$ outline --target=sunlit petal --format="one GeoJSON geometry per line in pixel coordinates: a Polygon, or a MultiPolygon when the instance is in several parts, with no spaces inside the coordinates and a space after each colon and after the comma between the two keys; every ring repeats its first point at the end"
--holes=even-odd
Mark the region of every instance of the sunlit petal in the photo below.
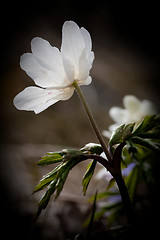
{"type": "Polygon", "coordinates": [[[53,104],[60,100],[65,100],[69,99],[72,95],[73,93],[73,89],[68,88],[67,90],[65,89],[66,90],[60,89],[62,90],[48,89],[44,89],[36,87],[32,86],[34,87],[27,87],[14,98],[14,105],[15,105],[17,109],[22,110],[31,111],[35,111],[35,113],[38,113],[44,110],[53,104]]]}
{"type": "Polygon", "coordinates": [[[41,87],[48,87],[61,86],[59,85],[63,82],[63,84],[67,84],[68,83],[62,80],[64,79],[64,75],[60,76],[60,74],[56,71],[51,71],[47,69],[41,65],[40,64],[32,53],[25,53],[27,54],[23,54],[20,59],[20,65],[23,70],[34,80],[35,84],[41,87]]]}
{"type": "Polygon", "coordinates": [[[62,40],[61,51],[65,59],[69,59],[70,61],[73,65],[76,72],[78,69],[79,59],[85,47],[84,39],[83,38],[80,30],[78,26],[75,22],[71,21],[66,21],[63,26],[62,31],[62,40]]]}
{"type": "Polygon", "coordinates": [[[72,21],[66,21],[63,26],[62,31],[62,39],[61,52],[56,47],[52,47],[48,41],[38,37],[33,38],[31,42],[31,47],[32,53],[27,53],[22,55],[20,59],[20,65],[23,70],[34,80],[35,84],[42,88],[34,87],[29,87],[25,89],[16,96],[14,100],[14,103],[17,108],[21,110],[35,111],[35,113],[39,113],[47,108],[51,105],[60,100],[65,100],[69,99],[72,95],[74,91],[73,82],[76,81],[78,85],[87,85],[91,83],[92,79],[89,74],[92,64],[94,58],[94,54],[91,50],[92,44],[90,35],[86,29],[82,28],[80,29],[76,23],[72,21]]]}

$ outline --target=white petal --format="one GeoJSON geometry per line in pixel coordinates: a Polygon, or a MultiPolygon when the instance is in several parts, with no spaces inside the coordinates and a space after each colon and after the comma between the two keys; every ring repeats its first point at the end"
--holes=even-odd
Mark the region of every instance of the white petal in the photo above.
{"type": "Polygon", "coordinates": [[[37,60],[41,65],[49,70],[58,72],[63,73],[63,75],[64,77],[63,61],[61,52],[56,47],[52,47],[49,42],[39,37],[36,37],[32,39],[31,44],[31,48],[33,53],[37,60]]]}
{"type": "Polygon", "coordinates": [[[23,70],[33,79],[36,85],[46,88],[47,87],[64,86],[68,84],[68,82],[64,74],[64,70],[59,70],[58,72],[58,68],[52,71],[47,69],[45,66],[43,66],[40,64],[32,53],[25,53],[27,54],[23,54],[20,59],[20,65],[23,70]]]}
{"type": "Polygon", "coordinates": [[[120,127],[121,124],[122,124],[124,123],[120,123],[118,124],[113,124],[108,127],[110,128],[108,128],[111,133],[112,133],[119,127],[120,127]]]}
{"type": "Polygon", "coordinates": [[[126,117],[127,119],[127,115],[128,115],[126,110],[119,107],[113,107],[109,110],[109,114],[110,116],[113,120],[114,121],[117,123],[121,124],[122,122],[122,124],[126,122],[127,121],[126,117]]]}
{"type": "Polygon", "coordinates": [[[36,58],[40,59],[44,59],[42,60],[47,64],[52,66],[53,62],[54,64],[56,60],[59,59],[59,52],[57,48],[53,48],[48,41],[45,40],[39,37],[36,37],[32,39],[31,44],[31,49],[36,58]]]}
{"type": "Polygon", "coordinates": [[[103,136],[109,139],[110,139],[111,136],[111,132],[106,130],[103,130],[102,133],[103,136]]]}
{"type": "Polygon", "coordinates": [[[23,70],[27,72],[31,72],[35,73],[39,70],[40,66],[36,59],[33,55],[32,53],[26,53],[22,55],[20,59],[20,66],[23,70]]]}
{"type": "Polygon", "coordinates": [[[129,113],[130,114],[134,114],[138,111],[140,110],[141,104],[140,100],[134,96],[132,95],[126,95],[123,99],[123,103],[125,108],[125,110],[126,108],[129,113]]]}
{"type": "Polygon", "coordinates": [[[85,43],[85,47],[87,48],[85,48],[88,60],[92,66],[92,64],[94,59],[94,52],[91,51],[92,47],[92,43],[91,38],[89,33],[86,29],[82,27],[80,30],[81,30],[82,36],[84,40],[85,43]]]}
{"type": "Polygon", "coordinates": [[[91,76],[87,76],[89,77],[84,81],[81,81],[77,83],[81,86],[82,85],[89,85],[92,81],[92,80],[91,76]]]}
{"type": "Polygon", "coordinates": [[[63,58],[63,64],[65,72],[66,75],[68,80],[69,80],[69,81],[71,85],[76,78],[75,77],[75,70],[74,66],[69,59],[67,59],[63,58]]]}
{"type": "Polygon", "coordinates": [[[49,43],[49,42],[41,38],[37,37],[36,37],[32,39],[31,43],[31,47],[33,54],[29,53],[23,55],[21,58],[20,64],[22,69],[26,71],[26,72],[35,82],[38,86],[45,87],[47,87],[62,86],[70,84],[66,76],[63,65],[63,61],[61,52],[55,47],[52,47],[49,43]]]}
{"type": "Polygon", "coordinates": [[[79,81],[83,81],[87,79],[89,75],[89,72],[92,66],[91,66],[90,62],[89,62],[87,57],[86,55],[86,51],[83,51],[79,59],[79,72],[78,70],[76,77],[75,75],[75,79],[78,79],[79,81]]]}
{"type": "Polygon", "coordinates": [[[144,116],[147,115],[157,114],[155,113],[157,112],[154,104],[148,100],[143,100],[141,103],[141,111],[144,116]]]}
{"type": "Polygon", "coordinates": [[[75,68],[75,71],[78,71],[79,59],[85,47],[84,39],[83,38],[80,30],[78,26],[75,22],[71,21],[66,21],[63,26],[62,31],[62,40],[61,51],[65,59],[69,59],[72,63],[75,68]]]}
{"type": "Polygon", "coordinates": [[[85,45],[89,52],[90,50],[91,52],[92,47],[92,43],[90,35],[88,31],[87,31],[83,26],[80,30],[82,34],[83,40],[84,38],[85,45]]]}
{"type": "Polygon", "coordinates": [[[71,88],[61,90],[49,89],[44,89],[36,87],[27,87],[14,98],[14,104],[16,108],[20,110],[33,111],[36,113],[40,113],[41,112],[53,104],[60,100],[65,100],[69,99],[72,95],[74,90],[71,88]]]}
{"type": "Polygon", "coordinates": [[[51,77],[52,73],[45,68],[40,65],[37,61],[33,54],[31,53],[25,53],[27,54],[23,54],[20,59],[20,65],[23,70],[34,80],[35,84],[36,84],[41,87],[52,87],[56,85],[58,85],[54,82],[54,78],[51,77]]]}

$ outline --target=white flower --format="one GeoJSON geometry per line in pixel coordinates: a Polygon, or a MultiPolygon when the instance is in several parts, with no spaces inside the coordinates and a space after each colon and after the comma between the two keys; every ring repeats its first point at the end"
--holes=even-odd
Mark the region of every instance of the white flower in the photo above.
{"type": "Polygon", "coordinates": [[[22,55],[20,61],[20,65],[23,70],[30,76],[39,87],[34,86],[28,87],[18,94],[14,99],[14,104],[17,109],[21,110],[34,111],[36,114],[41,112],[53,104],[60,100],[67,100],[72,96],[74,92],[74,88],[72,85],[74,81],[77,81],[78,85],[86,85],[90,84],[92,80],[89,74],[94,58],[94,54],[91,50],[92,46],[91,38],[89,32],[84,28],[79,28],[75,22],[71,21],[66,21],[63,26],[62,31],[62,39],[61,50],[51,46],[48,41],[38,37],[33,38],[31,42],[31,47],[32,53],[27,53],[22,55]]]}
{"type": "Polygon", "coordinates": [[[109,138],[110,138],[113,131],[118,127],[123,124],[136,123],[136,125],[140,123],[145,116],[148,115],[155,114],[156,112],[155,107],[152,102],[151,102],[148,100],[144,100],[140,101],[139,99],[132,95],[126,95],[123,99],[123,101],[124,109],[119,107],[112,107],[109,112],[110,117],[112,118],[115,123],[109,126],[109,131],[104,130],[103,133],[103,135],[109,138]]]}

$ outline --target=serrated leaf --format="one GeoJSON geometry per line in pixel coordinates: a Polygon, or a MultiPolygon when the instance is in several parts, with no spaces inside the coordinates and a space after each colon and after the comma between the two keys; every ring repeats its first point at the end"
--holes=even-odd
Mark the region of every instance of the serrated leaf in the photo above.
{"type": "Polygon", "coordinates": [[[83,191],[84,195],[85,195],[90,181],[92,177],[93,176],[97,161],[94,160],[90,162],[87,168],[87,170],[84,176],[82,181],[83,191]]]}
{"type": "Polygon", "coordinates": [[[40,181],[36,188],[35,187],[34,193],[44,188],[49,185],[49,187],[48,189],[41,199],[38,205],[39,207],[37,212],[35,216],[35,220],[37,219],[40,214],[42,210],[42,209],[46,208],[52,194],[56,191],[55,199],[57,199],[62,190],[67,177],[70,170],[81,161],[80,160],[79,158],[72,161],[70,161],[64,162],[59,165],[52,171],[44,176],[43,177],[40,181]]]}
{"type": "Polygon", "coordinates": [[[124,124],[122,125],[115,130],[112,135],[109,142],[109,145],[112,146],[116,144],[121,143],[125,141],[130,137],[132,136],[132,132],[135,124],[128,124],[126,125],[124,124]]]}
{"type": "Polygon", "coordinates": [[[53,170],[42,177],[42,179],[41,179],[36,187],[33,192],[34,193],[43,189],[49,185],[57,176],[58,170],[61,168],[62,164],[61,164],[58,166],[53,170]]]}
{"type": "Polygon", "coordinates": [[[36,220],[40,214],[42,210],[46,208],[50,199],[51,195],[54,193],[57,180],[53,180],[50,184],[50,185],[48,189],[44,195],[42,197],[38,204],[38,210],[34,218],[34,220],[36,220]]]}
{"type": "Polygon", "coordinates": [[[79,158],[75,159],[73,160],[75,161],[70,161],[64,162],[58,170],[56,178],[57,179],[56,188],[56,192],[55,201],[58,198],[63,188],[64,184],[71,169],[80,162],[79,158]]]}
{"type": "Polygon", "coordinates": [[[63,188],[64,184],[71,169],[80,162],[80,159],[78,158],[76,159],[75,159],[72,161],[68,161],[63,163],[62,167],[59,169],[57,177],[56,192],[55,201],[58,198],[63,188]]]}
{"type": "Polygon", "coordinates": [[[88,154],[95,154],[100,155],[103,151],[102,146],[99,144],[93,143],[89,143],[87,144],[82,148],[80,150],[85,153],[88,154]]]}
{"type": "Polygon", "coordinates": [[[155,130],[152,132],[143,132],[136,135],[139,137],[149,139],[160,139],[160,129],[159,131],[155,130]]]}
{"type": "Polygon", "coordinates": [[[111,146],[120,142],[122,137],[123,129],[124,131],[125,124],[124,124],[120,126],[112,133],[109,143],[110,147],[111,146]]]}
{"type": "Polygon", "coordinates": [[[133,136],[140,136],[138,135],[146,132],[147,132],[160,125],[160,116],[152,115],[147,115],[143,120],[138,126],[133,133],[133,136]]]}
{"type": "Polygon", "coordinates": [[[56,187],[56,193],[55,200],[58,198],[62,190],[67,177],[69,173],[70,169],[68,169],[62,173],[57,182],[56,187]]]}
{"type": "Polygon", "coordinates": [[[70,149],[72,150],[68,149],[70,150],[66,149],[64,149],[63,151],[65,155],[64,156],[64,161],[71,161],[77,159],[79,159],[84,155],[82,151],[78,150],[70,149]]]}
{"type": "Polygon", "coordinates": [[[147,139],[148,140],[138,137],[133,137],[132,140],[133,143],[140,145],[153,151],[156,152],[160,153],[160,147],[155,143],[154,142],[147,139]]]}
{"type": "Polygon", "coordinates": [[[48,189],[44,195],[42,197],[39,203],[38,204],[39,207],[43,209],[46,208],[47,205],[51,196],[54,192],[56,190],[56,186],[57,180],[55,180],[57,179],[53,180],[50,184],[48,189]]]}
{"type": "Polygon", "coordinates": [[[41,160],[36,164],[40,165],[46,165],[55,163],[60,162],[63,160],[63,155],[62,153],[54,152],[51,152],[47,153],[47,155],[43,156],[41,160]]]}

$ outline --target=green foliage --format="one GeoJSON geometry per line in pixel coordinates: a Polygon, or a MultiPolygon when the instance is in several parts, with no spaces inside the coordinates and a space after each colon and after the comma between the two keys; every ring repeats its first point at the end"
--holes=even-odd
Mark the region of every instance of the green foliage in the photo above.
{"type": "Polygon", "coordinates": [[[152,137],[153,130],[157,132],[157,128],[158,129],[160,130],[160,116],[156,115],[147,115],[144,119],[138,126],[133,133],[134,136],[138,136],[141,137],[141,133],[143,137],[144,136],[143,134],[147,133],[151,133],[150,137],[151,135],[152,137]]]}
{"type": "MultiPolygon", "coordinates": [[[[54,199],[56,200],[59,196],[63,188],[64,184],[71,169],[80,162],[87,159],[87,154],[98,154],[98,155],[102,153],[102,148],[99,144],[95,144],[92,143],[88,144],[79,150],[71,149],[65,149],[60,152],[50,152],[48,153],[44,156],[42,158],[38,163],[38,165],[47,165],[60,162],[58,163],[61,163],[50,172],[43,176],[34,190],[33,193],[35,193],[47,187],[48,187],[47,191],[45,193],[42,197],[38,204],[38,210],[35,219],[37,218],[43,209],[45,209],[53,193],[54,195],[55,193],[54,199]]],[[[85,195],[90,181],[93,175],[96,165],[97,161],[93,160],[88,166],[87,170],[83,178],[82,182],[84,195],[85,195]]]]}
{"type": "Polygon", "coordinates": [[[92,210],[91,215],[89,218],[87,226],[88,226],[87,237],[87,239],[91,239],[91,235],[94,221],[95,219],[96,206],[97,194],[97,190],[94,197],[94,198],[92,210]]]}
{"type": "MultiPolygon", "coordinates": [[[[136,204],[137,198],[136,200],[137,189],[140,184],[145,181],[149,190],[155,189],[156,180],[155,171],[157,164],[159,160],[160,146],[160,117],[155,115],[151,116],[146,116],[140,124],[135,128],[134,124],[122,125],[114,132],[111,138],[109,143],[112,148],[116,149],[119,144],[125,142],[126,144],[122,152],[122,159],[121,163],[122,171],[122,175],[126,170],[129,172],[125,175],[123,177],[129,193],[129,195],[133,205],[136,204]],[[133,166],[131,170],[130,169],[131,164],[133,166]]],[[[106,212],[108,216],[107,221],[109,225],[116,220],[123,211],[123,204],[121,200],[119,192],[114,180],[111,184],[109,182],[109,190],[107,187],[106,191],[97,194],[97,202],[100,201],[106,202],[103,207],[97,208],[95,215],[95,219],[101,218],[106,212]],[[119,195],[119,201],[117,199],[119,195]]],[[[89,200],[93,201],[94,197],[89,200]]]]}
{"type": "MultiPolygon", "coordinates": [[[[146,116],[142,122],[137,127],[133,124],[122,125],[114,131],[109,142],[112,153],[114,153],[119,145],[124,143],[124,145],[121,157],[122,174],[125,170],[129,172],[124,178],[132,202],[134,203],[137,187],[139,183],[143,180],[152,188],[152,186],[155,182],[154,173],[154,163],[159,155],[160,151],[160,117],[155,115],[150,116],[146,116]],[[129,171],[130,167],[134,162],[134,167],[129,171]]],[[[101,145],[93,143],[89,143],[79,150],[71,149],[65,149],[59,152],[48,152],[38,163],[38,165],[47,165],[56,163],[60,163],[54,169],[42,177],[33,192],[34,193],[48,187],[38,204],[38,210],[35,218],[37,218],[43,209],[45,209],[53,193],[54,195],[54,200],[58,198],[62,190],[69,173],[72,168],[82,161],[92,158],[94,155],[96,158],[90,162],[83,177],[82,183],[84,196],[85,195],[89,184],[93,176],[95,170],[98,157],[103,152],[101,145]]],[[[98,209],[95,213],[95,201],[94,204],[94,219],[101,217],[106,211],[110,212],[109,218],[111,223],[123,210],[123,205],[120,199],[118,200],[106,203],[103,208],[98,209]]],[[[108,187],[105,192],[99,193],[92,200],[96,201],[97,200],[108,199],[113,198],[118,199],[120,193],[117,188],[115,183],[115,179],[112,178],[108,185],[108,187]]]]}
{"type": "Polygon", "coordinates": [[[83,148],[79,149],[84,153],[89,154],[95,154],[100,155],[103,151],[103,150],[100,144],[90,143],[88,144],[86,144],[83,148]]]}
{"type": "Polygon", "coordinates": [[[90,181],[94,173],[94,172],[96,165],[97,162],[94,160],[90,162],[87,168],[87,170],[83,177],[82,184],[83,188],[83,192],[85,196],[86,194],[86,192],[90,181]]]}
{"type": "Polygon", "coordinates": [[[130,198],[132,202],[134,201],[135,193],[140,179],[139,178],[139,174],[140,174],[139,172],[140,170],[138,165],[136,165],[125,179],[125,182],[129,192],[130,198]]]}
{"type": "MultiPolygon", "coordinates": [[[[110,196],[115,196],[119,195],[119,193],[118,189],[115,191],[111,190],[113,191],[105,191],[97,194],[97,200],[101,200],[105,198],[108,198],[110,196]]],[[[94,200],[94,196],[90,197],[89,201],[92,202],[94,200]]]]}
{"type": "Polygon", "coordinates": [[[142,122],[138,125],[138,127],[134,129],[134,124],[128,124],[126,125],[124,124],[117,128],[113,133],[110,139],[109,144],[111,146],[124,142],[126,142],[130,144],[130,151],[132,148],[132,153],[136,148],[134,147],[134,149],[131,147],[136,146],[134,144],[143,146],[144,147],[152,150],[153,151],[160,151],[160,142],[159,144],[160,138],[160,116],[153,115],[149,115],[144,118],[142,122]]]}
{"type": "Polygon", "coordinates": [[[42,158],[38,163],[38,165],[48,165],[54,163],[60,162],[64,159],[63,158],[64,153],[62,152],[50,152],[48,153],[44,156],[42,158]]]}
{"type": "Polygon", "coordinates": [[[59,196],[62,190],[67,177],[70,170],[76,165],[80,162],[79,158],[78,160],[72,161],[67,161],[62,163],[58,166],[52,171],[44,176],[43,177],[40,181],[36,188],[35,187],[34,193],[41,190],[46,187],[49,186],[48,190],[46,192],[42,197],[38,205],[38,211],[36,217],[37,218],[43,209],[45,209],[53,193],[55,193],[55,198],[56,200],[59,196]]]}
{"type": "Polygon", "coordinates": [[[109,145],[112,146],[116,144],[124,142],[129,138],[131,137],[134,126],[134,124],[128,124],[126,125],[124,124],[122,125],[115,130],[112,135],[109,142],[109,145]]]}

